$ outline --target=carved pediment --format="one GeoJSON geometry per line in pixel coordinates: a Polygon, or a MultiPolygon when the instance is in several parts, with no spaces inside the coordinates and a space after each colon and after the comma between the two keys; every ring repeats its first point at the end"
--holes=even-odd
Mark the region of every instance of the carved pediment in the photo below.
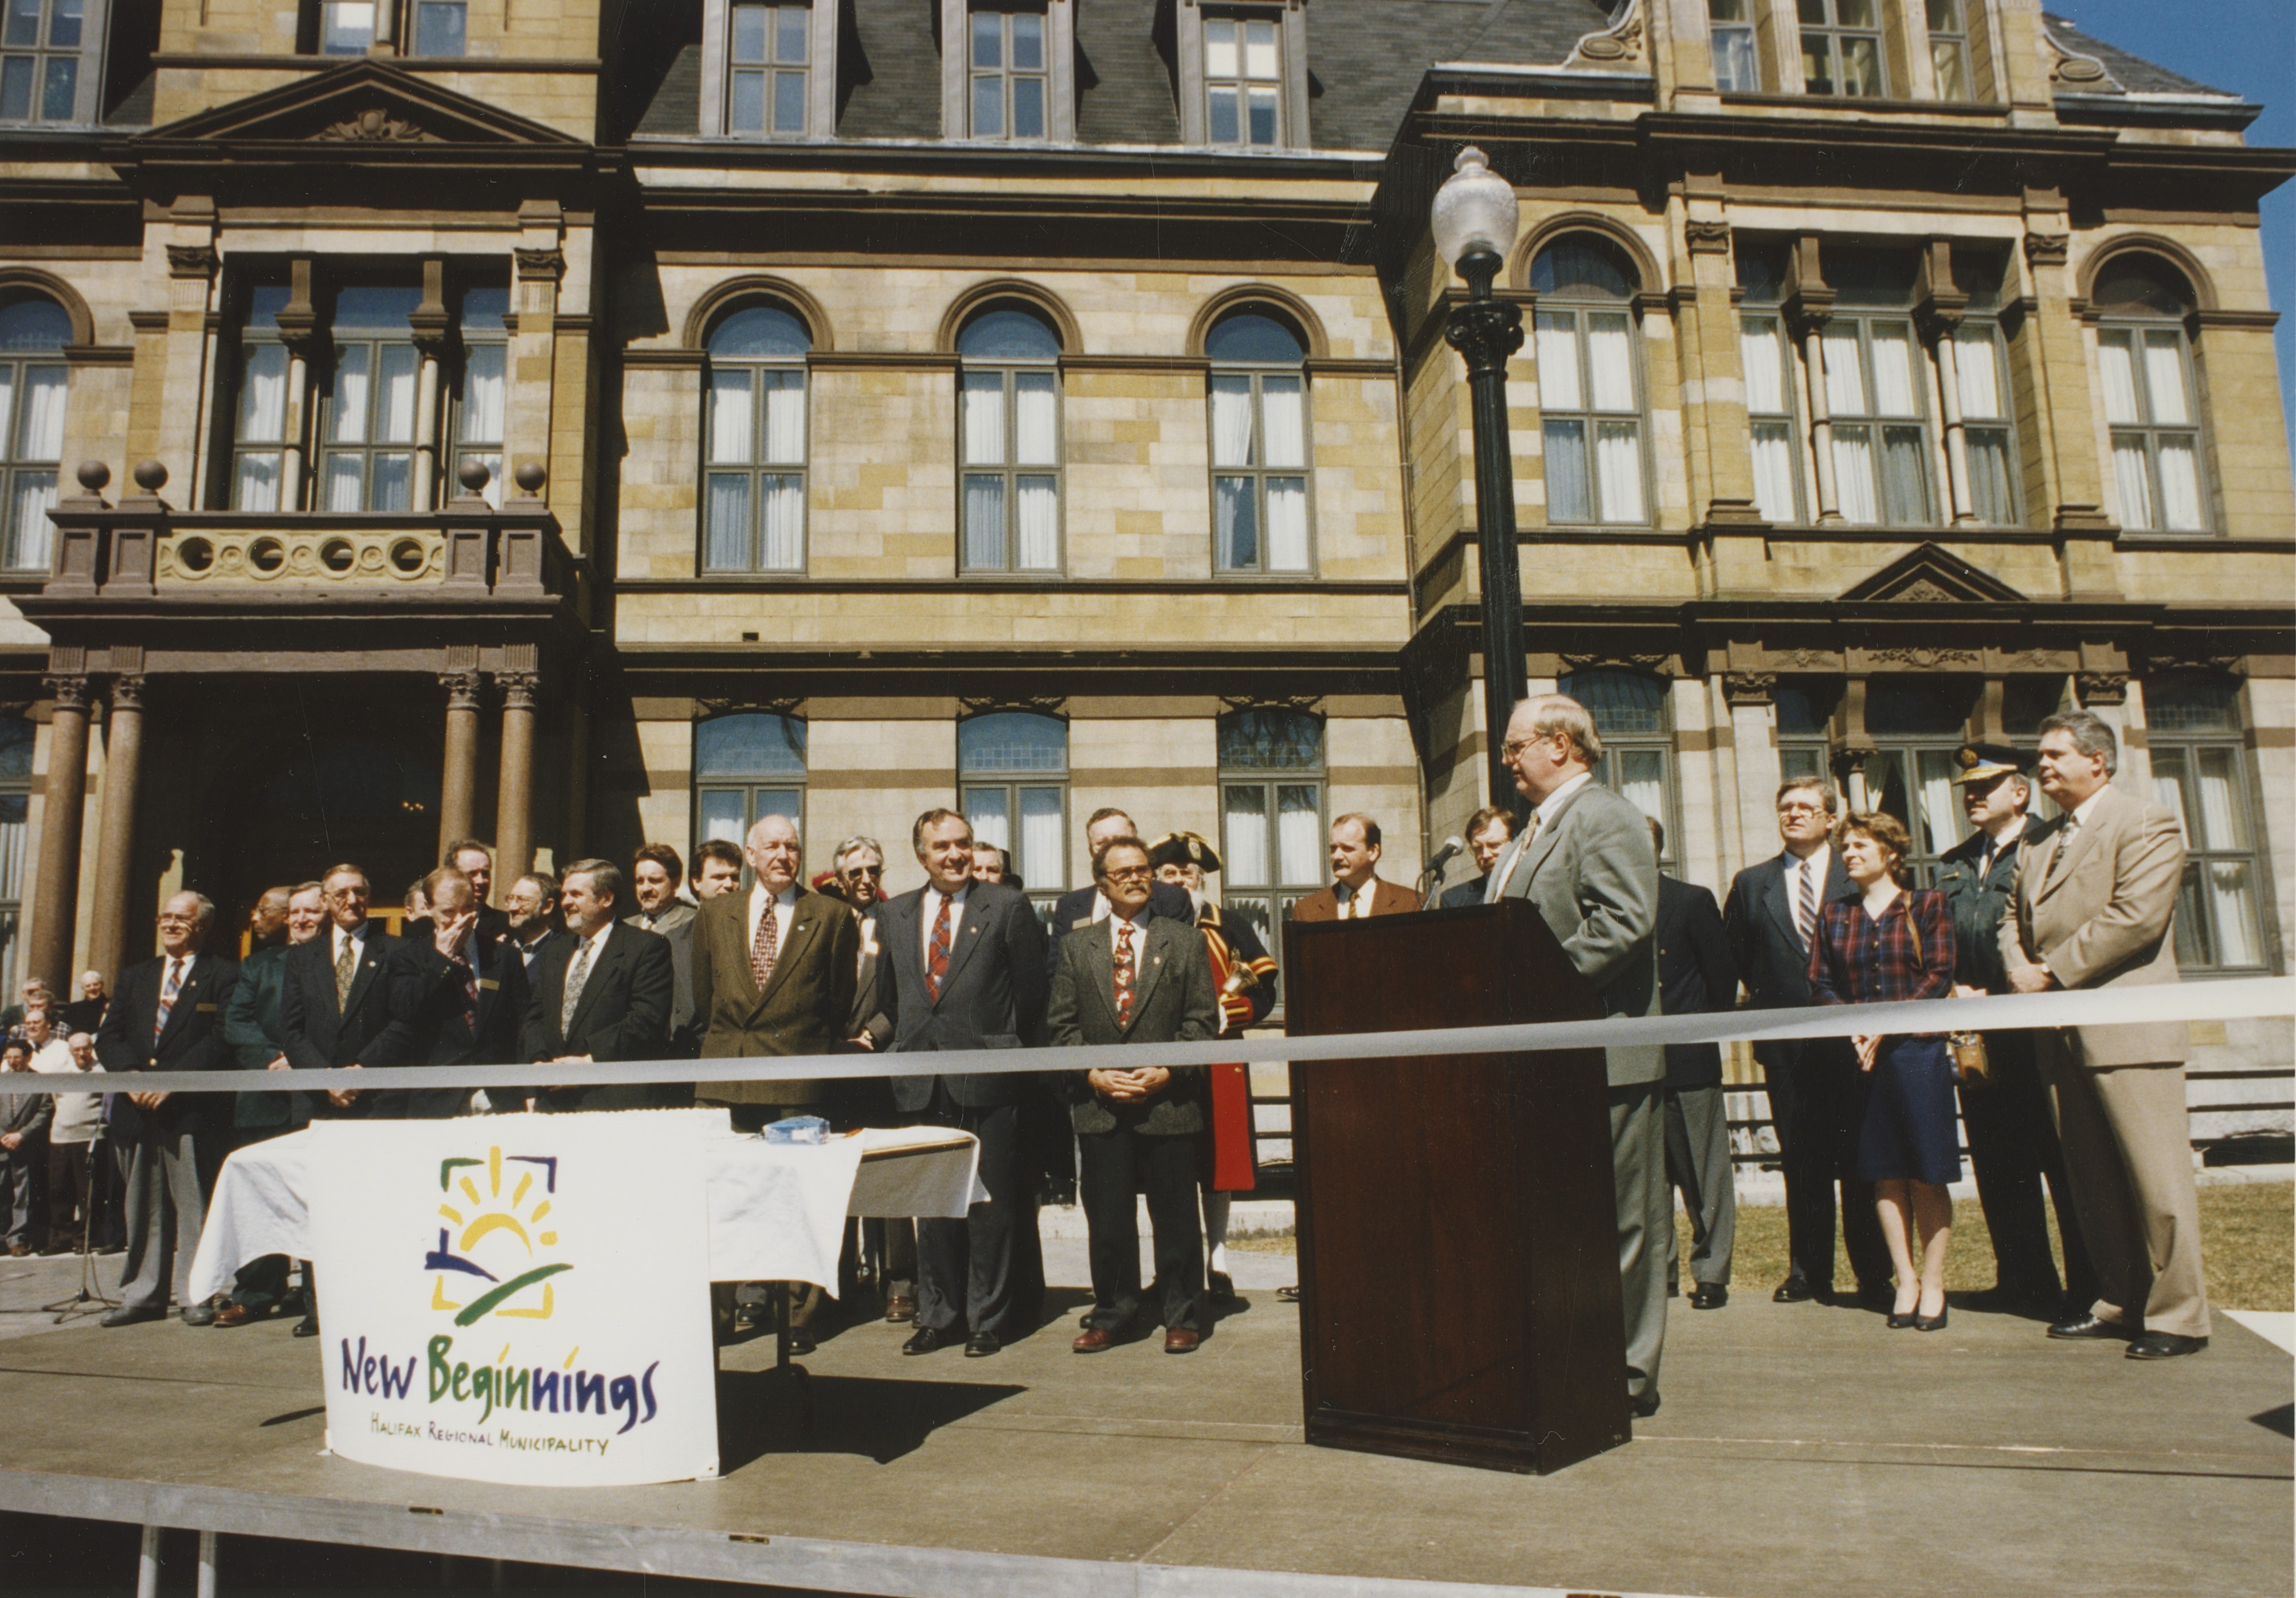
{"type": "Polygon", "coordinates": [[[364,58],[154,129],[136,141],[137,144],[227,143],[358,145],[412,147],[426,145],[572,145],[579,143],[564,133],[511,113],[374,58],[364,58]]]}
{"type": "Polygon", "coordinates": [[[1980,603],[2023,602],[2028,597],[1995,577],[1933,544],[1924,544],[1857,583],[1839,595],[1843,602],[1881,602],[1980,603]]]}

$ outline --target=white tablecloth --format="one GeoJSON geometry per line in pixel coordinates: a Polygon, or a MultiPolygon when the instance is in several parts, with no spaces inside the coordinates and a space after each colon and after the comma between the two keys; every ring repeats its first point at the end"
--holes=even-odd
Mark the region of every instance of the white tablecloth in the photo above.
{"type": "MultiPolygon", "coordinates": [[[[719,1281],[795,1281],[818,1283],[833,1292],[847,1217],[960,1217],[988,1195],[977,1176],[978,1143],[971,1135],[936,1128],[868,1129],[821,1144],[775,1144],[727,1131],[707,1138],[710,1277],[719,1281]]],[[[238,1268],[267,1254],[309,1258],[308,1164],[315,1140],[301,1132],[271,1139],[234,1152],[219,1173],[193,1266],[190,1290],[194,1303],[231,1289],[238,1268]]],[[[633,1170],[628,1179],[642,1185],[645,1173],[633,1170]]]]}

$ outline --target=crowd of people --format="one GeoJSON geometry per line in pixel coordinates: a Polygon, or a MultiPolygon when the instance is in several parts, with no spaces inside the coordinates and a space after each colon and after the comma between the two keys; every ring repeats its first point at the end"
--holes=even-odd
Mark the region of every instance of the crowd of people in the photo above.
{"type": "MultiPolygon", "coordinates": [[[[114,1326],[166,1316],[226,1328],[299,1311],[299,1334],[319,1329],[312,1267],[276,1257],[247,1266],[226,1298],[189,1302],[188,1268],[217,1169],[229,1150],[323,1119],[720,1105],[742,1130],[804,1114],[840,1125],[928,1124],[972,1134],[987,1197],[964,1217],[865,1225],[850,1244],[913,1356],[955,1346],[982,1358],[1039,1324],[1044,1290],[1037,1205],[1073,1197],[1087,1217],[1093,1302],[1072,1347],[1091,1355],[1160,1330],[1167,1353],[1194,1350],[1231,1287],[1225,1247],[1231,1195],[1256,1180],[1243,1067],[934,1073],[938,1051],[1198,1041],[1240,1035],[1273,1008],[1277,968],[1249,921],[1221,914],[1215,846],[1186,831],[1145,841],[1128,814],[1103,808],[1085,826],[1093,883],[1063,896],[1047,921],[962,813],[931,808],[910,838],[924,885],[888,897],[884,847],[854,836],[808,883],[798,824],[777,814],[685,861],[667,844],[514,878],[495,899],[491,850],[461,840],[414,886],[397,934],[372,917],[368,875],[353,863],[264,893],[250,915],[247,958],[208,952],[215,906],[195,890],[175,894],[159,916],[160,954],[60,1006],[36,980],[9,1026],[0,1100],[12,1251],[125,1249],[114,1326]],[[615,1086],[191,1094],[135,1091],[121,1079],[141,1070],[245,1070],[529,1062],[660,1062],[615,1086]],[[889,1056],[877,1078],[680,1083],[675,1061],[866,1052],[889,1056]],[[61,1093],[22,1078],[102,1072],[108,1092],[61,1093]],[[1155,1275],[1143,1284],[1134,1195],[1145,1194],[1155,1275]]],[[[1985,744],[1963,750],[1959,779],[1972,833],[1915,888],[1905,827],[1884,813],[1845,814],[1824,781],[1794,777],[1777,794],[1781,853],[1737,874],[1726,898],[1660,873],[1663,831],[1595,778],[1603,740],[1579,702],[1550,694],[1518,705],[1503,750],[1529,815],[1493,806],[1466,829],[1478,880],[1423,893],[1381,877],[1378,822],[1349,813],[1330,826],[1331,884],[1293,909],[1309,922],[1521,900],[1530,903],[1611,1017],[1775,1008],[2174,981],[2172,922],[2185,848],[2174,816],[2111,785],[2118,749],[2111,726],[2083,710],[2050,717],[2035,755],[1985,744]],[[2032,764],[2057,816],[2035,819],[2032,764]]],[[[1943,1327],[1960,1115],[1999,1267],[1997,1302],[2046,1312],[2053,1338],[2121,1338],[2143,1359],[2195,1352],[2209,1337],[2183,1102],[2183,1028],[2153,1024],[1973,1035],[1903,1034],[1758,1045],[1785,1180],[1792,1264],[1775,1299],[1835,1303],[1836,1202],[1857,1300],[1904,1329],[1943,1327]],[[2048,1242],[2044,1188],[2057,1209],[2063,1274],[2048,1242]]],[[[1630,1405],[1654,1412],[1669,1299],[1680,1291],[1674,1193],[1687,1215],[1693,1308],[1728,1302],[1735,1201],[1721,1052],[1714,1045],[1618,1045],[1605,1051],[1630,1405]]],[[[769,1284],[722,1285],[714,1304],[722,1335],[758,1325],[769,1284]]],[[[790,1328],[803,1352],[831,1314],[821,1289],[792,1287],[790,1328]]]]}

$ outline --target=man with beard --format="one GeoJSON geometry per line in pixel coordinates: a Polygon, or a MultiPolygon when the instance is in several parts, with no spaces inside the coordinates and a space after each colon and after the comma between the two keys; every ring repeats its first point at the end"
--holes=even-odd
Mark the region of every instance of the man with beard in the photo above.
{"type": "Polygon", "coordinates": [[[693,929],[696,908],[678,895],[685,867],[676,851],[665,844],[649,843],[635,852],[629,878],[637,911],[625,919],[627,924],[664,937],[671,946],[676,984],[671,1018],[671,1056],[693,1057],[705,1020],[697,1015],[694,995],[693,958],[693,929]]]}

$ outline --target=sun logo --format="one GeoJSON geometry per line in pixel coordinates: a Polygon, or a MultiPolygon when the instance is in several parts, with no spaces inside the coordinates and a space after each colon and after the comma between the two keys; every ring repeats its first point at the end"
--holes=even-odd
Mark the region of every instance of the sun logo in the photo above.
{"type": "Polygon", "coordinates": [[[447,1199],[437,1211],[443,1221],[436,1248],[425,1253],[424,1268],[435,1273],[432,1310],[455,1313],[455,1325],[468,1327],[488,1315],[544,1320],[554,1314],[554,1289],[548,1279],[573,1267],[567,1262],[543,1262],[540,1251],[555,1250],[560,1239],[554,1226],[545,1227],[554,1208],[557,1158],[511,1156],[507,1164],[538,1168],[544,1185],[536,1192],[537,1169],[513,1171],[514,1184],[506,1200],[504,1195],[505,1158],[497,1145],[484,1159],[449,1158],[440,1163],[439,1184],[447,1199]],[[450,1275],[464,1275],[491,1284],[465,1304],[449,1300],[445,1291],[450,1275]],[[513,1302],[538,1284],[541,1293],[513,1307],[513,1302]],[[482,1254],[500,1268],[491,1270],[478,1258],[482,1254]],[[486,1186],[483,1195],[477,1177],[482,1169],[486,1186]],[[456,1207],[457,1190],[468,1210],[456,1207]]]}

